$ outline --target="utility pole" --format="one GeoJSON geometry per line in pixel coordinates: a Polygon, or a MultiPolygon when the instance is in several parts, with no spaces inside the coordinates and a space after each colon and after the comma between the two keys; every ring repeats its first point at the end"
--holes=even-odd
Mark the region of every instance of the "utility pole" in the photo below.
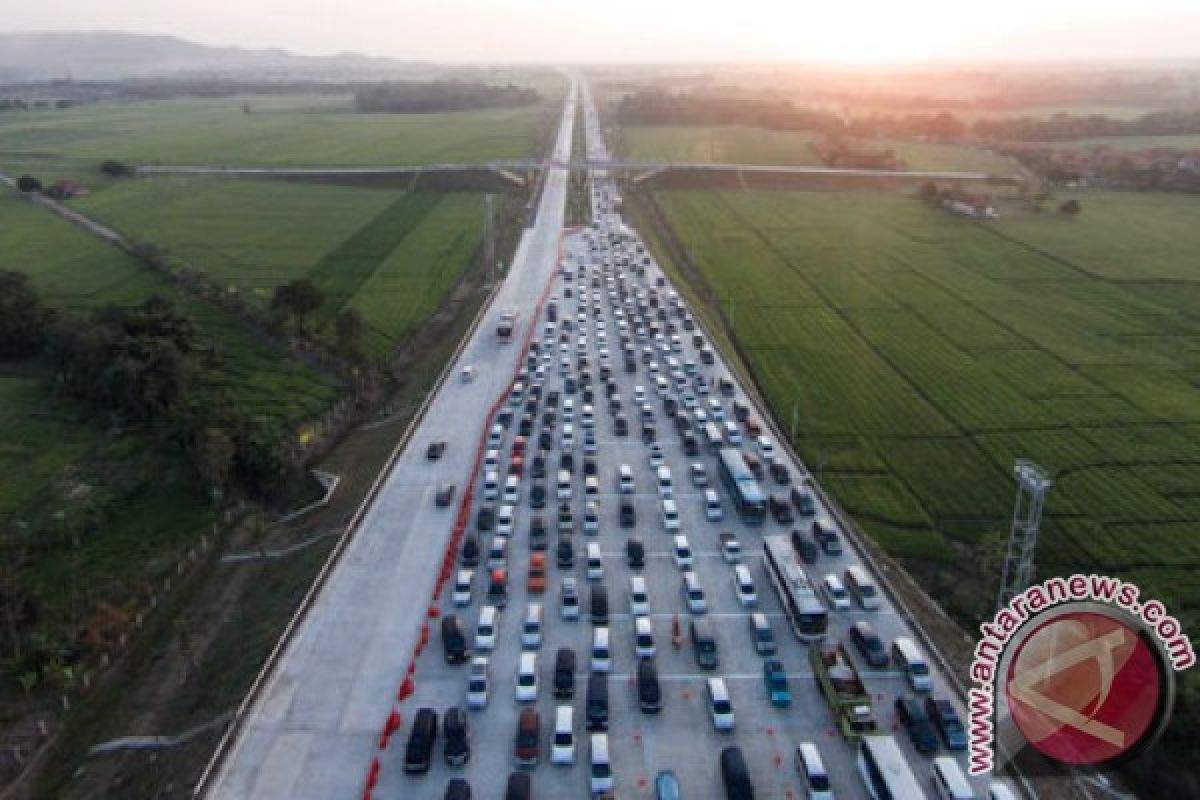
{"type": "Polygon", "coordinates": [[[794,399],[792,406],[790,437],[791,443],[795,443],[799,409],[798,404],[798,399],[794,399]]]}
{"type": "Polygon", "coordinates": [[[487,192],[484,199],[484,216],[485,256],[487,272],[487,285],[489,289],[495,285],[496,273],[493,222],[493,194],[487,192]]]}

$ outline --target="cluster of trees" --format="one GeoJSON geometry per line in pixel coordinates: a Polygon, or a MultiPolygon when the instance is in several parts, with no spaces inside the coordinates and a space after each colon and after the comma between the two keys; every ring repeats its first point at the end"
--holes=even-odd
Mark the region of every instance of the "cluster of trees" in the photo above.
{"type": "Polygon", "coordinates": [[[53,313],[44,307],[39,296],[24,273],[13,271],[0,271],[0,359],[14,359],[27,357],[40,351],[45,342],[48,329],[54,318],[53,313]]]}
{"type": "Polygon", "coordinates": [[[617,115],[626,124],[680,124],[685,125],[740,124],[772,129],[816,131],[828,134],[868,137],[919,137],[946,141],[957,140],[969,135],[986,138],[1015,141],[1053,141],[1105,136],[1192,134],[1200,132],[1200,112],[1170,111],[1152,112],[1127,121],[1100,115],[1073,115],[1062,113],[1045,118],[982,118],[970,124],[948,112],[906,114],[898,115],[874,113],[856,116],[845,116],[825,111],[800,108],[774,92],[723,88],[674,93],[658,89],[643,90],[625,96],[617,106],[617,115]]]}
{"type": "Polygon", "coordinates": [[[530,105],[539,102],[540,96],[536,90],[511,84],[500,86],[471,81],[440,80],[429,82],[391,82],[363,88],[355,93],[355,108],[361,112],[422,113],[530,105]]]}
{"type": "MultiPolygon", "coordinates": [[[[270,306],[274,319],[274,324],[281,327],[290,320],[301,333],[305,332],[307,321],[310,316],[322,308],[327,300],[324,292],[311,281],[303,278],[275,287],[270,306]]],[[[364,357],[364,341],[367,330],[365,319],[357,309],[348,308],[342,310],[334,320],[335,343],[340,354],[354,361],[361,361],[364,357]]]]}

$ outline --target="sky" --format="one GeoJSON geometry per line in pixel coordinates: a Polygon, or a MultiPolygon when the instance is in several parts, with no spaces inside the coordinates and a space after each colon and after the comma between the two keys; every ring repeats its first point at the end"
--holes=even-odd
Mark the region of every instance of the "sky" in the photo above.
{"type": "Polygon", "coordinates": [[[724,0],[312,0],[3,0],[0,30],[117,30],[174,35],[208,44],[282,48],[315,56],[349,50],[374,55],[448,62],[762,62],[835,61],[857,63],[908,61],[1122,60],[1200,58],[1200,0],[724,0]]]}

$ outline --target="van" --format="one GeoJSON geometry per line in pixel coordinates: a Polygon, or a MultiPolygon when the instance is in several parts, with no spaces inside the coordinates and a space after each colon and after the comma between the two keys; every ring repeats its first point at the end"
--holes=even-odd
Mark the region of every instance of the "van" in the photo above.
{"type": "Polygon", "coordinates": [[[638,657],[653,657],[656,653],[656,648],[651,620],[648,616],[637,616],[634,621],[634,636],[635,652],[638,657]]]}
{"type": "Polygon", "coordinates": [[[715,730],[719,732],[731,732],[734,728],[734,709],[724,678],[710,678],[705,681],[713,725],[715,730]]]}
{"type": "Polygon", "coordinates": [[[649,614],[649,607],[646,581],[644,577],[640,575],[635,575],[630,577],[630,613],[635,616],[643,616],[649,614]]]}
{"type": "Polygon", "coordinates": [[[639,658],[637,676],[637,684],[639,707],[643,713],[651,714],[660,712],[662,707],[661,702],[661,689],[658,678],[655,660],[650,657],[639,658]]]}
{"type": "Polygon", "coordinates": [[[478,621],[475,642],[475,650],[489,651],[495,648],[497,632],[498,612],[496,607],[490,605],[482,607],[478,621]]]}
{"type": "Polygon", "coordinates": [[[560,647],[556,654],[553,683],[554,695],[559,698],[569,698],[573,696],[574,690],[574,681],[576,665],[576,658],[575,651],[568,647],[560,647]]]}
{"type": "Polygon", "coordinates": [[[608,598],[606,586],[602,584],[597,584],[592,586],[590,596],[590,619],[593,625],[607,625],[609,612],[608,598]]]}
{"type": "Polygon", "coordinates": [[[938,797],[942,800],[975,800],[976,796],[958,764],[952,756],[939,756],[932,760],[930,771],[931,779],[938,797]]]}
{"type": "Polygon", "coordinates": [[[629,465],[623,464],[619,466],[618,475],[618,489],[621,494],[633,494],[635,491],[635,483],[632,469],[629,465]]]}
{"type": "Polygon", "coordinates": [[[504,567],[507,562],[507,544],[508,540],[506,537],[497,535],[492,537],[489,547],[487,565],[489,569],[499,569],[504,567]]]}
{"type": "Polygon", "coordinates": [[[591,670],[595,672],[606,673],[611,670],[611,653],[608,626],[598,626],[593,631],[593,641],[591,653],[591,670]]]}
{"type": "Polygon", "coordinates": [[[733,569],[733,583],[736,597],[743,608],[752,608],[757,607],[758,601],[756,589],[749,567],[745,564],[738,563],[733,569]]]}
{"type": "MultiPolygon", "coordinates": [[[[518,766],[536,766],[540,749],[540,719],[535,707],[526,707],[521,709],[517,722],[514,749],[515,760],[518,766]]],[[[510,778],[510,790],[512,782],[510,778]]]]}
{"type": "Polygon", "coordinates": [[[613,778],[608,745],[608,738],[606,733],[593,733],[590,737],[591,768],[590,773],[590,787],[593,795],[603,794],[609,792],[613,789],[613,778]]]}
{"type": "Polygon", "coordinates": [[[708,489],[704,491],[705,514],[707,519],[714,522],[723,520],[723,508],[721,504],[718,492],[713,489],[708,489]]]}
{"type": "Polygon", "coordinates": [[[704,427],[704,433],[706,441],[710,451],[715,454],[725,445],[725,440],[720,428],[716,422],[707,422],[704,427]]]}
{"type": "Polygon", "coordinates": [[[912,689],[917,692],[929,692],[932,688],[932,677],[927,661],[910,637],[899,637],[894,640],[892,648],[892,659],[897,668],[904,672],[912,689]]]}
{"type": "Polygon", "coordinates": [[[536,653],[524,652],[520,654],[515,684],[515,698],[518,703],[527,702],[535,702],[537,698],[538,688],[536,653]]]}
{"type": "Polygon", "coordinates": [[[571,473],[565,469],[560,469],[557,474],[556,489],[556,496],[558,500],[563,501],[571,500],[572,494],[572,488],[571,473]]]}
{"type": "Polygon", "coordinates": [[[764,613],[756,612],[748,615],[750,633],[756,652],[760,655],[773,655],[777,649],[776,640],[768,617],[764,613]]]}
{"type": "Polygon", "coordinates": [[[812,742],[801,742],[795,752],[795,767],[804,780],[804,784],[810,800],[832,800],[833,796],[832,785],[817,746],[812,742]]]}
{"type": "Polygon", "coordinates": [[[864,610],[877,610],[880,606],[880,594],[874,582],[863,567],[859,565],[852,565],[845,572],[845,581],[847,589],[855,598],[864,610]]]}
{"type": "Polygon", "coordinates": [[[438,716],[435,710],[428,708],[420,708],[416,714],[411,732],[405,750],[404,773],[426,773],[430,769],[432,752],[437,738],[438,716]]]}
{"type": "Polygon", "coordinates": [[[869,666],[873,668],[885,668],[888,664],[888,654],[880,638],[870,623],[864,620],[859,620],[852,625],[849,632],[850,638],[854,643],[869,666]]]}
{"type": "Polygon", "coordinates": [[[466,662],[469,656],[465,634],[459,617],[455,614],[450,614],[443,617],[441,623],[441,634],[445,660],[447,664],[461,664],[466,662]]]}
{"type": "Polygon", "coordinates": [[[697,665],[703,670],[713,670],[719,667],[719,662],[717,642],[710,623],[707,619],[693,617],[689,624],[690,637],[697,665]]]}
{"type": "Polygon", "coordinates": [[[586,698],[586,726],[588,731],[606,731],[608,727],[609,712],[607,675],[600,672],[593,672],[588,679],[586,698]]]}
{"type": "Polygon", "coordinates": [[[557,765],[570,765],[574,763],[575,757],[575,742],[573,724],[573,707],[569,705],[558,705],[555,715],[555,724],[551,750],[551,763],[557,765]]]}
{"type": "Polygon", "coordinates": [[[664,528],[668,531],[675,531],[681,528],[680,518],[677,504],[675,500],[669,497],[662,500],[662,516],[664,528]]]}
{"type": "Polygon", "coordinates": [[[589,580],[601,580],[604,576],[604,569],[602,560],[600,547],[598,543],[593,541],[586,544],[586,575],[589,580]]]}
{"type": "Polygon", "coordinates": [[[665,466],[659,466],[656,471],[656,485],[660,496],[664,498],[671,498],[673,495],[673,483],[672,474],[670,468],[665,466]]]}
{"type": "Polygon", "coordinates": [[[541,603],[529,603],[526,612],[522,628],[522,647],[526,649],[536,649],[541,646],[543,635],[543,607],[541,603]]]}
{"type": "Polygon", "coordinates": [[[737,746],[730,746],[723,749],[720,754],[720,765],[722,780],[727,800],[753,800],[755,796],[753,784],[741,748],[737,746]]]}

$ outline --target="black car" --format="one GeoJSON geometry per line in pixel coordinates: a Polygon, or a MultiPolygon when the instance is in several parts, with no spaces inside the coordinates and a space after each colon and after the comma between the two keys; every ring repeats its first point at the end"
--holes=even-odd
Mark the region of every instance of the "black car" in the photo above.
{"type": "Polygon", "coordinates": [[[930,696],[925,699],[925,709],[927,716],[931,721],[948,749],[954,751],[966,749],[968,744],[966,734],[960,718],[952,703],[948,699],[930,696]]]}
{"type": "Polygon", "coordinates": [[[614,418],[614,434],[618,436],[628,436],[628,421],[625,415],[619,412],[614,418]]]}
{"type": "Polygon", "coordinates": [[[472,793],[470,784],[465,778],[457,777],[450,780],[447,785],[444,800],[472,800],[472,793]]]}
{"type": "Polygon", "coordinates": [[[554,696],[560,698],[571,698],[574,692],[576,657],[574,650],[567,647],[561,647],[556,654],[553,682],[554,696]]]}
{"type": "Polygon", "coordinates": [[[678,401],[671,397],[667,397],[664,401],[664,408],[665,414],[669,417],[675,417],[678,412],[678,401]]]}
{"type": "Polygon", "coordinates": [[[784,464],[776,459],[770,462],[769,468],[772,478],[780,485],[788,485],[791,481],[791,477],[790,472],[784,464]]]}
{"type": "Polygon", "coordinates": [[[737,746],[730,746],[723,749],[720,754],[720,762],[721,774],[727,800],[754,800],[755,795],[752,781],[741,748],[737,746]]]}
{"type": "Polygon", "coordinates": [[[540,453],[533,458],[531,465],[531,477],[535,479],[544,479],[546,476],[546,458],[544,454],[540,453]]]}
{"type": "Polygon", "coordinates": [[[626,553],[628,566],[633,569],[639,569],[644,567],[645,563],[645,551],[644,544],[641,538],[636,536],[631,536],[626,543],[626,553]]]}
{"type": "Polygon", "coordinates": [[[776,522],[782,525],[791,525],[794,521],[794,517],[790,505],[786,500],[779,496],[773,494],[768,496],[768,505],[771,513],[776,522]]]}
{"type": "Polygon", "coordinates": [[[583,389],[581,393],[581,397],[584,404],[590,404],[594,402],[594,394],[592,389],[589,385],[589,387],[583,389]]]}
{"type": "Polygon", "coordinates": [[[574,472],[574,455],[569,452],[565,452],[560,455],[559,469],[565,470],[573,474],[574,472]]]}
{"type": "Polygon", "coordinates": [[[527,437],[532,435],[534,420],[532,415],[526,414],[520,419],[518,427],[518,435],[527,437]]]}
{"type": "Polygon", "coordinates": [[[567,569],[574,567],[574,551],[572,541],[569,535],[559,535],[556,551],[556,561],[559,568],[567,569]]]}
{"type": "Polygon", "coordinates": [[[653,424],[643,423],[641,431],[641,438],[643,443],[647,444],[655,442],[657,438],[656,428],[653,424]]]}
{"type": "Polygon", "coordinates": [[[608,690],[607,673],[592,672],[588,679],[585,711],[586,709],[586,727],[588,731],[607,731],[609,716],[608,690]]]}
{"type": "Polygon", "coordinates": [[[481,506],[477,513],[476,526],[480,532],[487,532],[493,530],[495,526],[495,517],[496,515],[495,508],[489,505],[481,506]]]}
{"type": "Polygon", "coordinates": [[[798,556],[807,564],[813,564],[817,562],[819,552],[817,546],[810,536],[808,536],[798,530],[793,530],[791,534],[791,541],[793,548],[798,556]]]}
{"type": "Polygon", "coordinates": [[[620,504],[619,513],[619,523],[621,527],[628,528],[633,528],[636,524],[636,515],[634,506],[631,500],[623,499],[620,504]]]}
{"type": "Polygon", "coordinates": [[[850,631],[850,638],[854,643],[869,666],[873,668],[883,668],[887,666],[889,661],[888,654],[882,641],[869,622],[861,620],[852,625],[850,631]]]}
{"type": "Polygon", "coordinates": [[[656,665],[653,658],[643,657],[639,659],[637,674],[637,687],[640,711],[649,714],[660,712],[662,707],[661,702],[661,691],[658,678],[656,665]]]}
{"type": "Polygon", "coordinates": [[[430,767],[433,749],[437,738],[438,716],[435,710],[428,708],[420,708],[414,718],[414,724],[405,748],[404,773],[427,773],[430,767]]]}
{"type": "Polygon", "coordinates": [[[448,614],[441,619],[441,635],[445,662],[452,665],[465,663],[469,656],[466,637],[459,617],[455,614],[448,614]]]}
{"type": "Polygon", "coordinates": [[[552,449],[554,445],[553,434],[550,430],[544,430],[539,433],[538,444],[540,449],[544,451],[552,449]]]}
{"type": "Polygon", "coordinates": [[[696,457],[699,453],[699,448],[696,436],[690,432],[686,432],[681,438],[684,454],[689,457],[696,457]]]}
{"type": "Polygon", "coordinates": [[[719,665],[719,661],[717,641],[707,619],[693,617],[690,626],[691,637],[696,663],[702,670],[715,670],[719,665]]]}
{"type": "Polygon", "coordinates": [[[901,695],[896,698],[895,709],[898,721],[905,727],[916,750],[921,753],[927,755],[935,753],[938,749],[938,741],[932,725],[924,710],[918,702],[911,696],[901,695]]]}
{"type": "Polygon", "coordinates": [[[461,562],[464,567],[474,567],[479,564],[480,556],[480,546],[478,534],[474,532],[469,532],[464,538],[461,553],[461,562]]]}
{"type": "Polygon", "coordinates": [[[637,365],[635,360],[626,358],[624,362],[624,368],[626,373],[631,374],[635,374],[637,370],[637,365]]]}
{"type": "Polygon", "coordinates": [[[584,458],[583,465],[583,474],[586,476],[593,476],[597,474],[597,463],[594,457],[588,456],[584,458]]]}
{"type": "Polygon", "coordinates": [[[530,800],[532,796],[531,779],[529,772],[519,771],[511,772],[507,781],[504,800],[530,800]]]}
{"type": "Polygon", "coordinates": [[[469,726],[467,715],[463,709],[458,707],[451,707],[445,711],[443,719],[443,728],[445,737],[444,750],[444,759],[447,764],[453,766],[461,766],[467,763],[470,757],[469,726]]]}
{"type": "Polygon", "coordinates": [[[541,509],[545,507],[546,503],[546,486],[544,481],[540,480],[535,480],[531,486],[530,495],[530,504],[532,509],[541,509]]]}
{"type": "Polygon", "coordinates": [[[790,498],[798,513],[805,516],[811,516],[815,514],[816,510],[815,502],[810,492],[800,486],[792,487],[790,498]]]}
{"type": "Polygon", "coordinates": [[[531,520],[529,532],[529,546],[532,551],[544,551],[547,546],[547,530],[544,518],[540,515],[535,515],[531,520]]]}
{"type": "Polygon", "coordinates": [[[456,484],[452,482],[443,482],[439,487],[435,498],[435,502],[438,507],[445,507],[449,506],[453,499],[456,488],[456,484]]]}
{"type": "Polygon", "coordinates": [[[427,460],[437,460],[443,455],[448,444],[444,441],[436,441],[430,443],[427,448],[426,454],[427,460]]]}
{"type": "Polygon", "coordinates": [[[739,422],[744,422],[750,414],[750,409],[746,404],[736,401],[732,405],[734,417],[739,422]]]}

